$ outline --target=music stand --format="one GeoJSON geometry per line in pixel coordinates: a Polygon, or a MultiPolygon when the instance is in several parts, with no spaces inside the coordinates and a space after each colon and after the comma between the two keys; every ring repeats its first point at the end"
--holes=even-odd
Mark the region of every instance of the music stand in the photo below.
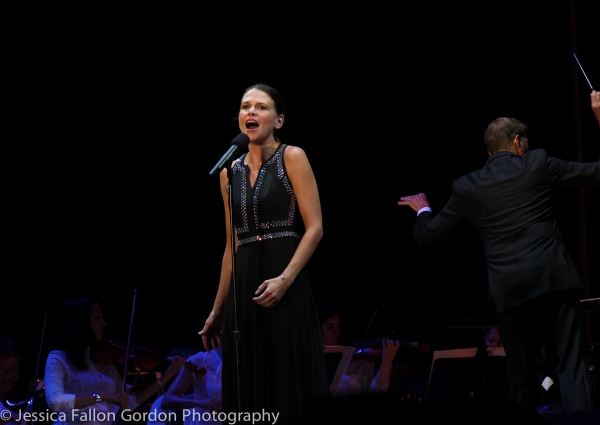
{"type": "Polygon", "coordinates": [[[437,401],[462,400],[470,398],[473,392],[472,383],[477,351],[477,347],[467,348],[434,351],[430,374],[425,399],[427,401],[437,401]]]}
{"type": "Polygon", "coordinates": [[[492,349],[488,349],[485,357],[482,358],[483,363],[482,390],[482,396],[486,399],[507,399],[510,391],[510,385],[506,369],[506,355],[503,347],[493,347],[492,349]]]}
{"type": "Polygon", "coordinates": [[[584,299],[580,300],[580,304],[583,311],[592,311],[596,310],[596,311],[600,310],[600,298],[592,298],[588,299],[584,299]]]}

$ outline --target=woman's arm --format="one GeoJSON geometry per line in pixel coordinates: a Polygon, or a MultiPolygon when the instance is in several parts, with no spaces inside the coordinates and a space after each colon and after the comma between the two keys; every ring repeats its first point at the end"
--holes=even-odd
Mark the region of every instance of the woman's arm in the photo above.
{"type": "MultiPolygon", "coordinates": [[[[77,395],[70,393],[66,393],[64,383],[68,376],[77,374],[78,372],[68,365],[65,359],[57,352],[51,352],[48,356],[46,362],[44,378],[45,386],[45,395],[48,406],[52,411],[56,412],[71,413],[74,409],[78,409],[94,405],[97,402],[91,390],[89,394],[83,395],[77,395]]],[[[101,396],[102,401],[113,404],[119,405],[123,408],[127,407],[128,397],[127,393],[102,393],[101,396]]]]}
{"type": "Polygon", "coordinates": [[[197,406],[197,402],[192,398],[186,396],[186,393],[192,385],[194,379],[193,372],[187,369],[182,368],[173,382],[165,393],[161,405],[161,409],[172,410],[180,410],[197,406]]]}
{"type": "Polygon", "coordinates": [[[168,357],[171,364],[160,378],[135,392],[136,402],[141,405],[159,390],[164,385],[170,381],[182,368],[187,360],[180,356],[168,357]]]}
{"type": "Polygon", "coordinates": [[[202,330],[199,333],[202,337],[204,348],[209,351],[214,348],[215,337],[220,341],[220,336],[223,320],[223,314],[228,297],[232,271],[232,255],[231,232],[229,209],[229,199],[227,189],[229,182],[228,173],[227,169],[223,169],[220,174],[220,179],[221,191],[224,207],[226,235],[226,245],[224,254],[222,258],[220,280],[214,304],[202,330]]]}
{"type": "Polygon", "coordinates": [[[376,387],[387,390],[389,385],[392,368],[394,359],[400,346],[400,341],[388,339],[382,339],[382,346],[383,349],[381,363],[373,381],[372,389],[376,387]]]}
{"type": "Polygon", "coordinates": [[[315,176],[305,153],[300,147],[288,146],[284,152],[284,159],[286,170],[298,203],[298,207],[304,223],[305,231],[296,250],[289,263],[279,276],[266,280],[258,287],[256,292],[257,296],[253,300],[259,305],[269,308],[273,307],[281,300],[300,272],[305,267],[315,251],[323,235],[323,230],[320,200],[315,176]]]}
{"type": "Polygon", "coordinates": [[[282,274],[288,286],[292,284],[299,272],[305,267],[315,251],[323,236],[323,227],[321,205],[316,179],[306,154],[300,147],[288,146],[284,153],[284,159],[287,173],[297,199],[299,210],[305,226],[305,232],[294,255],[282,274]]]}

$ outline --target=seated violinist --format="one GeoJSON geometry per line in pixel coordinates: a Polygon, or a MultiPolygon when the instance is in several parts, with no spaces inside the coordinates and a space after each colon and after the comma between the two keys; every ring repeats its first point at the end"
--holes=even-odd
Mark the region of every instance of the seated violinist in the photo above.
{"type": "MultiPolygon", "coordinates": [[[[381,347],[377,356],[358,356],[350,361],[337,390],[336,397],[348,396],[369,393],[385,394],[388,390],[394,358],[400,347],[400,341],[382,338],[381,347]]],[[[322,331],[323,346],[341,345],[342,337],[341,322],[337,306],[331,303],[323,302],[317,302],[317,308],[322,331]]]]}
{"type": "Polygon", "coordinates": [[[170,364],[161,378],[130,394],[129,388],[124,390],[123,379],[115,364],[101,362],[99,358],[90,358],[90,350],[94,342],[101,341],[103,329],[105,325],[100,304],[90,296],[65,300],[59,308],[55,324],[55,334],[52,349],[47,357],[44,376],[46,398],[49,408],[58,414],[55,425],[77,424],[110,425],[116,420],[121,420],[119,410],[124,409],[134,410],[161,389],[163,385],[173,378],[186,361],[183,357],[169,357],[170,364]]]}
{"type": "MultiPolygon", "coordinates": [[[[162,402],[164,398],[164,393],[155,398],[150,407],[146,425],[163,425],[176,423],[180,424],[182,423],[180,409],[166,409],[162,407],[162,402]],[[175,412],[176,416],[170,415],[175,412]]],[[[170,353],[171,356],[180,356],[188,359],[193,355],[197,353],[197,348],[192,346],[182,345],[172,349],[170,353]]],[[[191,386],[185,392],[185,397],[192,397],[193,394],[191,386]]],[[[168,391],[173,382],[163,387],[164,392],[168,391]]],[[[197,375],[201,374],[197,368],[192,372],[197,375]]],[[[190,364],[189,359],[186,365],[190,364]]],[[[183,367],[180,371],[185,370],[183,367]]]]}
{"type": "Polygon", "coordinates": [[[182,368],[173,382],[164,394],[161,405],[162,409],[174,411],[185,411],[183,418],[183,425],[198,425],[206,423],[221,423],[216,415],[221,412],[222,403],[221,344],[214,339],[212,341],[213,351],[200,351],[188,358],[188,363],[196,366],[195,371],[188,368],[182,368]]]}

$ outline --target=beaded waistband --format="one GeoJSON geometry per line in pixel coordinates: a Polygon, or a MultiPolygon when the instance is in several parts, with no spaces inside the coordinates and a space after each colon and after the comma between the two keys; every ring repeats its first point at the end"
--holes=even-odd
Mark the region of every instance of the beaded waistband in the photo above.
{"type": "Polygon", "coordinates": [[[261,235],[251,237],[238,240],[238,246],[253,242],[284,237],[292,237],[301,238],[297,232],[287,231],[283,231],[281,232],[269,233],[261,235]]]}

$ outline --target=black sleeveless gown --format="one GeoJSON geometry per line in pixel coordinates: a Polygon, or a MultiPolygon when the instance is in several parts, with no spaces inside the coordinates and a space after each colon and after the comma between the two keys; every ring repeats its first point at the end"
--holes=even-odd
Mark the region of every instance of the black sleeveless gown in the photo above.
{"type": "MultiPolygon", "coordinates": [[[[245,154],[232,165],[232,210],[238,241],[236,257],[236,281],[232,283],[226,308],[223,348],[223,412],[280,414],[277,423],[284,425],[292,423],[311,405],[329,398],[328,379],[323,351],[320,325],[308,274],[306,268],[299,274],[282,299],[274,308],[263,308],[253,301],[257,287],[265,280],[279,276],[290,261],[299,243],[302,226],[295,195],[287,176],[283,156],[286,145],[281,144],[271,158],[262,164],[255,185],[251,187],[248,167],[244,164],[245,154]],[[241,340],[236,344],[234,338],[234,329],[240,330],[241,340]]],[[[273,423],[273,417],[264,416],[265,423],[273,423]]]]}

